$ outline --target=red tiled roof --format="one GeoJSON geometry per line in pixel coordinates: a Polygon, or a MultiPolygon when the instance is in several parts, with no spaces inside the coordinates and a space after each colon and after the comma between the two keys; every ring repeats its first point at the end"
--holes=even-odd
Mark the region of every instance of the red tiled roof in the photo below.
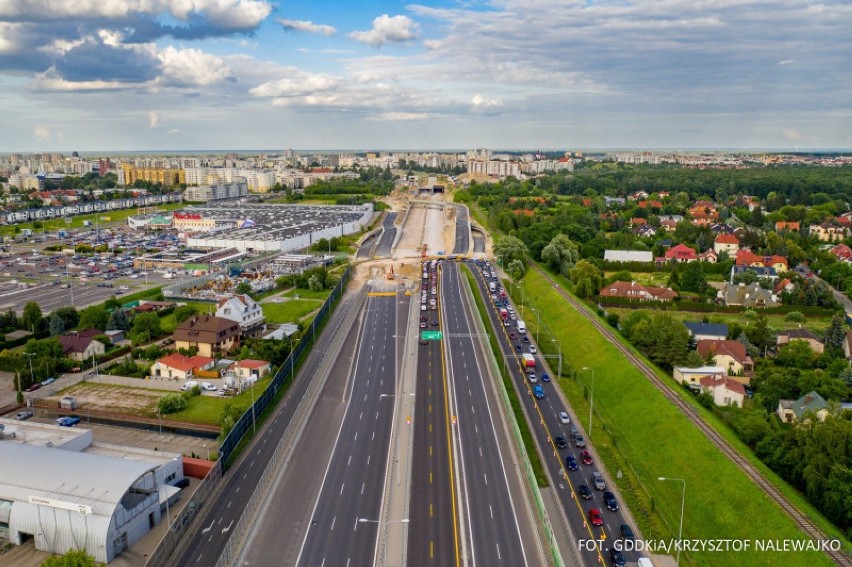
{"type": "Polygon", "coordinates": [[[722,386],[729,390],[744,396],[746,395],[743,385],[735,381],[722,376],[705,376],[700,379],[700,384],[707,387],[714,388],[722,386]]]}
{"type": "Polygon", "coordinates": [[[665,256],[668,259],[676,259],[680,260],[687,259],[697,259],[697,253],[692,249],[683,244],[679,244],[666,251],[665,256]]]}
{"type": "Polygon", "coordinates": [[[173,353],[160,359],[158,362],[169,367],[185,372],[196,368],[200,368],[207,365],[215,359],[212,358],[198,355],[190,357],[177,353],[173,353]]]}
{"type": "Polygon", "coordinates": [[[261,368],[270,364],[266,361],[253,359],[245,359],[236,362],[235,365],[242,368],[261,368]]]}
{"type": "Polygon", "coordinates": [[[725,244],[732,244],[739,245],[739,239],[735,235],[731,234],[724,233],[720,233],[715,240],[716,243],[725,244]]]}
{"type": "Polygon", "coordinates": [[[709,353],[715,356],[721,354],[730,356],[736,360],[741,364],[745,364],[749,358],[744,345],[736,340],[726,340],[702,339],[697,342],[696,349],[699,355],[706,358],[709,353]]]}

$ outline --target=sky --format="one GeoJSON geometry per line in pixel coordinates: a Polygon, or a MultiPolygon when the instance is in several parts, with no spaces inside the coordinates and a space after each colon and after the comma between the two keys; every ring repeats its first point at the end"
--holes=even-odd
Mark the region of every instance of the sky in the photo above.
{"type": "Polygon", "coordinates": [[[0,151],[121,151],[265,149],[365,150],[670,148],[849,149],[852,143],[852,3],[847,0],[440,0],[415,3],[375,0],[0,0],[0,151]]]}

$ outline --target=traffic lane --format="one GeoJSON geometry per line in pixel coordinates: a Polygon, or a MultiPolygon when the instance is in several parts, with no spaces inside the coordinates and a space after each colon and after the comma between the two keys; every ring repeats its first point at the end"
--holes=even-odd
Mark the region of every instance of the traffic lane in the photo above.
{"type": "MultiPolygon", "coordinates": [[[[528,392],[527,403],[532,405],[538,415],[540,427],[533,428],[540,447],[547,447],[552,453],[552,458],[545,460],[552,475],[558,471],[558,476],[552,478],[562,478],[570,490],[572,499],[581,505],[582,513],[579,518],[574,513],[571,522],[581,522],[585,530],[589,530],[588,513],[593,508],[600,509],[604,522],[598,536],[605,540],[619,536],[620,526],[627,523],[621,512],[621,502],[619,497],[619,510],[615,512],[607,510],[602,497],[602,491],[593,491],[592,499],[580,501],[577,491],[579,485],[593,486],[591,475],[592,471],[597,470],[597,455],[588,439],[584,438],[586,448],[593,456],[593,466],[580,465],[579,471],[567,471],[564,459],[568,454],[560,454],[560,450],[555,445],[553,438],[561,434],[567,437],[571,430],[565,431],[558,417],[559,411],[565,411],[569,409],[561,404],[561,398],[546,395],[543,400],[536,399],[532,394],[532,389],[522,368],[521,358],[515,354],[518,365],[512,365],[517,383],[528,392]]],[[[492,321],[500,321],[494,302],[489,310],[492,321]]],[[[504,327],[504,333],[498,333],[501,342],[511,343],[504,327]]],[[[624,553],[625,557],[629,562],[638,558],[639,553],[624,553]]],[[[537,369],[541,364],[541,358],[535,354],[537,369]]],[[[587,555],[591,554],[595,556],[595,561],[599,560],[598,553],[587,551],[587,555]]],[[[575,511],[577,507],[571,506],[566,509],[570,513],[575,511]]],[[[486,290],[484,280],[480,286],[481,290],[486,290]]],[[[613,487],[607,486],[607,490],[616,492],[613,487]]],[[[547,388],[545,384],[540,382],[543,388],[547,388]]],[[[608,547],[604,547],[604,551],[608,553],[608,547]]]]}
{"type": "Polygon", "coordinates": [[[445,324],[448,335],[448,367],[456,393],[455,397],[458,419],[456,427],[460,440],[463,481],[467,489],[467,521],[472,547],[473,561],[483,564],[525,565],[526,561],[519,527],[496,430],[485,389],[484,374],[471,333],[469,309],[462,299],[458,267],[452,263],[446,267],[442,291],[448,316],[445,324]]]}
{"type": "Polygon", "coordinates": [[[357,255],[358,258],[368,258],[372,256],[372,252],[373,248],[377,241],[378,234],[373,234],[364,240],[359,248],[357,255]]]}
{"type": "Polygon", "coordinates": [[[378,525],[370,522],[359,527],[359,518],[378,519],[384,483],[395,392],[396,354],[395,344],[396,326],[396,297],[371,297],[368,304],[365,330],[351,382],[352,388],[345,417],[325,474],[322,491],[315,507],[299,561],[302,565],[333,564],[368,564],[372,562],[378,525]],[[326,545],[333,539],[335,546],[326,545]]]}
{"type": "MultiPolygon", "coordinates": [[[[221,482],[225,483],[218,497],[205,505],[209,510],[204,519],[209,525],[197,523],[194,534],[187,534],[186,538],[191,538],[176,564],[181,565],[201,565],[217,562],[227,542],[230,528],[238,520],[267,466],[269,461],[303,397],[312,377],[317,373],[323,357],[314,353],[324,353],[332,339],[332,333],[322,333],[306,362],[270,418],[231,470],[227,472],[221,482]]],[[[333,313],[328,326],[334,328],[341,323],[344,311],[342,303],[333,313]]]]}
{"type": "MultiPolygon", "coordinates": [[[[564,466],[550,435],[542,425],[544,421],[540,414],[529,382],[519,363],[513,364],[509,363],[508,368],[511,378],[515,383],[526,411],[531,418],[531,430],[534,436],[544,465],[554,486],[556,494],[563,506],[572,533],[576,539],[586,538],[593,539],[608,539],[609,535],[601,529],[592,527],[587,518],[589,508],[597,506],[588,506],[580,498],[576,490],[575,482],[564,472],[564,466]]],[[[502,345],[503,352],[510,352],[510,344],[507,332],[492,301],[492,305],[487,310],[493,325],[504,332],[497,332],[498,339],[502,345]]],[[[580,550],[580,557],[587,566],[604,562],[603,554],[589,550],[580,550]]],[[[479,289],[490,301],[490,294],[480,273],[477,279],[479,289]]],[[[512,348],[514,360],[519,360],[512,348]]]]}

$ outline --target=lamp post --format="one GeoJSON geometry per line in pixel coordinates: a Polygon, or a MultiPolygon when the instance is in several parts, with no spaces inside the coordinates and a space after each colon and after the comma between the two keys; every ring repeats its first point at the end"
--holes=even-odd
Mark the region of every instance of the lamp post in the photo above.
{"type": "MultiPolygon", "coordinates": [[[[29,364],[31,372],[31,384],[35,384],[32,362],[32,357],[34,356],[38,356],[34,353],[29,353],[25,352],[23,354],[29,357],[29,364]]],[[[20,382],[19,385],[20,387],[20,382]]]]}
{"type": "Polygon", "coordinates": [[[530,308],[536,315],[537,326],[536,327],[536,344],[539,345],[540,321],[540,315],[538,309],[534,308],[530,308]]]}
{"type": "Polygon", "coordinates": [[[557,378],[561,377],[562,367],[562,363],[561,344],[555,339],[551,339],[551,341],[557,345],[558,351],[558,369],[557,378]]]}
{"type": "Polygon", "coordinates": [[[684,513],[685,497],[686,484],[685,480],[680,478],[664,477],[658,477],[658,481],[677,481],[683,483],[682,492],[682,500],[680,522],[678,540],[678,544],[676,558],[676,565],[680,566],[679,565],[680,547],[681,547],[680,543],[682,540],[682,533],[684,513]]]}
{"type": "Polygon", "coordinates": [[[593,402],[594,388],[594,379],[595,377],[593,368],[583,366],[583,370],[587,370],[591,372],[592,379],[591,377],[590,400],[590,405],[589,422],[588,435],[591,439],[592,429],[593,402]]]}

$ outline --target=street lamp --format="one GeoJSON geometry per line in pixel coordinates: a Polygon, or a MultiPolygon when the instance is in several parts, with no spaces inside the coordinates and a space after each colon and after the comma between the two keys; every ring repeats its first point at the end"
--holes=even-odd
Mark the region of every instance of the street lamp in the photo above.
{"type": "Polygon", "coordinates": [[[556,343],[558,350],[558,369],[557,378],[561,377],[562,367],[562,363],[561,344],[555,339],[551,339],[551,342],[556,343]]]}
{"type": "Polygon", "coordinates": [[[679,566],[680,546],[681,548],[683,522],[684,515],[685,495],[686,484],[685,480],[680,478],[662,477],[658,477],[658,481],[678,481],[683,483],[682,492],[682,501],[680,521],[678,541],[676,560],[676,565],[679,566]]]}
{"type": "Polygon", "coordinates": [[[537,324],[536,329],[536,342],[537,346],[539,344],[540,322],[540,316],[539,311],[535,308],[531,308],[531,309],[536,315],[537,324]]]}
{"type": "Polygon", "coordinates": [[[589,428],[588,435],[591,439],[592,429],[593,402],[594,386],[594,379],[595,377],[593,368],[583,366],[583,370],[587,370],[591,372],[591,376],[590,401],[589,428]]]}
{"type": "MultiPolygon", "coordinates": [[[[29,353],[25,352],[23,354],[29,357],[29,364],[31,372],[31,384],[35,384],[32,362],[32,358],[33,356],[37,356],[37,354],[33,353],[29,353]]],[[[20,387],[20,382],[19,385],[20,387]]]]}

